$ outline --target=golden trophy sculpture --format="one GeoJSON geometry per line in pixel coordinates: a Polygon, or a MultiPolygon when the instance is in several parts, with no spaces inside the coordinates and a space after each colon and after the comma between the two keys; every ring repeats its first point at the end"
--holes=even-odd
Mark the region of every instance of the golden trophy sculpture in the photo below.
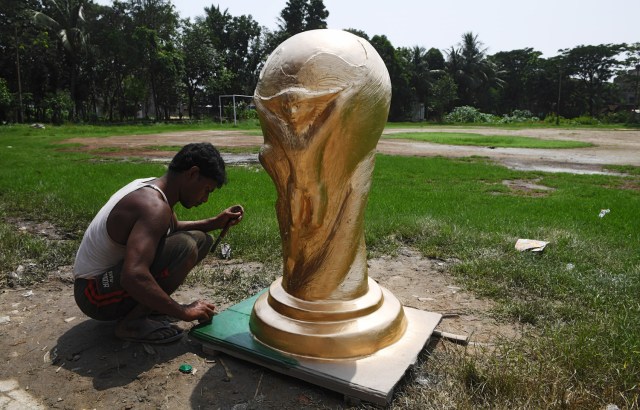
{"type": "Polygon", "coordinates": [[[275,183],[278,197],[276,207],[283,249],[283,274],[255,304],[250,323],[251,330],[256,338],[267,345],[289,353],[322,358],[348,358],[368,355],[397,341],[406,330],[406,320],[402,306],[392,294],[368,278],[364,230],[364,216],[374,166],[376,146],[387,120],[391,95],[390,79],[384,63],[376,51],[367,41],[348,32],[335,30],[313,30],[296,35],[283,43],[271,54],[261,73],[254,97],[265,140],[258,158],[275,183]]]}
{"type": "Polygon", "coordinates": [[[391,85],[386,67],[376,51],[366,40],[344,31],[332,30],[312,30],[295,35],[281,44],[269,57],[261,73],[254,97],[265,140],[259,158],[275,184],[277,193],[276,209],[282,243],[283,273],[269,288],[223,311],[208,324],[199,325],[189,333],[204,343],[205,351],[226,353],[345,394],[379,404],[389,404],[395,386],[424,347],[441,318],[440,314],[404,307],[393,294],[369,278],[364,237],[364,216],[374,167],[376,146],[387,120],[391,95],[391,85]]]}

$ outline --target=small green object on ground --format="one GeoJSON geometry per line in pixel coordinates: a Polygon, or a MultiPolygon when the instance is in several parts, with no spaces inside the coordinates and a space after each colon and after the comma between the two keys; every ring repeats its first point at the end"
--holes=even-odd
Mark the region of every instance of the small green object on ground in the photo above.
{"type": "Polygon", "coordinates": [[[179,371],[186,374],[192,372],[192,366],[187,364],[183,364],[179,367],[179,371]]]}

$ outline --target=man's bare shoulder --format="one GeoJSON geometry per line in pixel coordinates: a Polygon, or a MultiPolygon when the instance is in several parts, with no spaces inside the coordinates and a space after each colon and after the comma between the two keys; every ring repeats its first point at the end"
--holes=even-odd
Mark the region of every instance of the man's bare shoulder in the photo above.
{"type": "Polygon", "coordinates": [[[160,193],[151,188],[142,188],[125,195],[116,205],[109,216],[107,223],[107,228],[110,235],[113,239],[120,243],[126,243],[130,232],[134,225],[139,224],[146,225],[149,229],[163,231],[169,229],[172,211],[160,193]]]}
{"type": "Polygon", "coordinates": [[[132,192],[123,197],[116,206],[138,211],[142,213],[171,213],[171,209],[164,199],[161,193],[149,187],[143,187],[132,192]]]}

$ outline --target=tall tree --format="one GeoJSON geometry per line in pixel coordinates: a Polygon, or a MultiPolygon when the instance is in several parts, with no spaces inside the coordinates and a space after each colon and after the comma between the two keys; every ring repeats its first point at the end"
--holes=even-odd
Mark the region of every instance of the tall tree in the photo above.
{"type": "Polygon", "coordinates": [[[140,72],[139,47],[132,41],[135,27],[131,11],[125,3],[116,2],[111,7],[94,5],[87,8],[87,17],[92,23],[89,27],[89,31],[94,47],[92,51],[95,55],[96,63],[90,68],[95,74],[95,89],[101,102],[100,111],[107,119],[120,121],[135,117],[145,98],[145,83],[140,72]]]}
{"type": "Polygon", "coordinates": [[[603,103],[603,96],[608,80],[613,77],[617,68],[621,67],[621,61],[616,58],[624,49],[625,44],[603,44],[599,45],[581,45],[571,49],[560,50],[561,54],[565,61],[568,73],[578,79],[582,86],[582,93],[587,101],[589,109],[589,114],[592,116],[596,115],[598,109],[603,103]]]}
{"type": "Polygon", "coordinates": [[[51,30],[55,33],[66,53],[70,72],[70,92],[75,104],[72,113],[73,119],[76,119],[80,104],[76,90],[78,74],[79,64],[82,55],[86,49],[86,42],[84,10],[87,0],[47,0],[45,5],[49,6],[43,11],[33,10],[33,20],[37,25],[51,30]]]}
{"type": "Polygon", "coordinates": [[[283,10],[281,11],[279,21],[279,30],[285,34],[287,38],[299,33],[305,31],[306,27],[307,8],[308,0],[288,0],[283,10]]]}
{"type": "Polygon", "coordinates": [[[257,42],[261,34],[261,29],[258,23],[249,15],[241,15],[233,18],[229,24],[227,32],[229,40],[227,47],[227,68],[235,74],[232,86],[234,90],[233,92],[245,94],[252,94],[257,84],[257,74],[256,66],[261,58],[255,58],[255,53],[260,54],[262,51],[257,42]]]}
{"type": "Polygon", "coordinates": [[[640,42],[630,44],[625,47],[626,58],[624,62],[625,64],[625,69],[621,74],[625,77],[624,79],[633,91],[634,102],[636,109],[640,108],[640,42]]]}
{"type": "Polygon", "coordinates": [[[30,10],[37,8],[37,0],[26,0],[18,2],[6,0],[0,0],[0,77],[6,80],[6,89],[15,105],[6,109],[6,119],[22,122],[24,117],[23,93],[28,90],[30,85],[29,76],[24,76],[34,68],[31,64],[25,65],[25,63],[31,63],[31,59],[39,54],[33,52],[38,43],[38,34],[33,26],[30,10]]]}
{"type": "Polygon", "coordinates": [[[281,11],[278,24],[279,29],[270,36],[267,48],[269,52],[276,48],[279,44],[294,35],[304,31],[323,28],[327,27],[326,20],[329,16],[329,12],[324,5],[323,0],[288,0],[283,10],[281,11]]]}
{"type": "Polygon", "coordinates": [[[326,29],[327,27],[326,19],[328,18],[329,12],[326,8],[322,0],[309,0],[307,4],[306,10],[305,21],[305,30],[322,29],[326,29]]]}
{"type": "Polygon", "coordinates": [[[411,109],[412,113],[411,118],[417,120],[425,119],[418,116],[421,106],[424,110],[425,114],[428,103],[427,99],[431,80],[431,74],[427,60],[427,52],[425,48],[420,46],[415,46],[411,48],[400,48],[396,50],[399,59],[403,60],[401,65],[407,76],[411,94],[412,105],[411,109]]]}
{"type": "Polygon", "coordinates": [[[366,40],[369,41],[369,37],[366,32],[365,32],[361,30],[352,28],[348,28],[348,29],[343,30],[349,32],[366,40]]]}
{"type": "Polygon", "coordinates": [[[214,93],[237,94],[252,94],[257,83],[258,65],[262,63],[264,52],[260,38],[262,34],[261,28],[251,15],[231,16],[227,10],[221,11],[218,7],[205,8],[205,17],[204,22],[209,31],[214,48],[222,59],[218,72],[214,75],[218,79],[214,82],[218,88],[214,93]]]}
{"type": "Polygon", "coordinates": [[[210,36],[206,26],[202,19],[197,19],[195,23],[188,22],[183,29],[182,42],[181,46],[183,51],[185,68],[184,75],[184,81],[186,86],[188,102],[188,114],[191,119],[196,113],[194,105],[198,93],[204,90],[205,85],[209,83],[218,70],[222,69],[222,58],[213,45],[212,36],[210,36]]]}
{"type": "Polygon", "coordinates": [[[455,82],[451,76],[448,73],[444,72],[437,76],[437,78],[430,86],[430,95],[428,109],[434,113],[437,121],[441,121],[445,112],[453,107],[452,106],[457,97],[457,87],[455,82]]]}
{"type": "Polygon", "coordinates": [[[468,32],[462,35],[462,40],[457,49],[452,46],[448,53],[447,70],[456,82],[458,89],[460,103],[464,105],[471,105],[481,108],[482,103],[486,101],[485,95],[488,95],[489,88],[493,86],[499,86],[503,82],[498,77],[494,66],[486,57],[486,49],[483,44],[478,39],[478,35],[468,32]]]}
{"type": "Polygon", "coordinates": [[[392,88],[392,97],[390,106],[389,119],[393,121],[401,121],[410,119],[412,111],[413,101],[409,80],[405,63],[407,60],[401,57],[388,38],[384,35],[374,35],[370,41],[371,45],[375,48],[387,67],[390,77],[392,88]]]}
{"type": "Polygon", "coordinates": [[[154,106],[155,120],[168,119],[168,113],[177,103],[178,88],[182,79],[182,58],[176,45],[178,36],[179,16],[170,0],[128,0],[127,7],[133,19],[134,31],[132,37],[135,43],[136,59],[141,63],[137,71],[139,76],[148,84],[154,106]]]}
{"type": "Polygon", "coordinates": [[[427,52],[425,57],[428,66],[430,70],[443,70],[445,67],[445,61],[444,57],[442,53],[439,49],[434,48],[430,48],[427,52]]]}
{"type": "Polygon", "coordinates": [[[535,98],[537,89],[534,87],[535,79],[541,68],[540,61],[541,53],[530,48],[501,52],[488,57],[502,75],[504,82],[504,87],[498,90],[498,113],[509,113],[515,109],[525,109],[535,112],[537,102],[535,98]]]}

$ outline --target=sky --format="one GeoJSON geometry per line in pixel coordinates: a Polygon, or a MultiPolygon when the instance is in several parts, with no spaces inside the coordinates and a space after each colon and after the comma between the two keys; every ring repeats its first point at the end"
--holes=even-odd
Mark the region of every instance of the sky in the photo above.
{"type": "MultiPolygon", "coordinates": [[[[558,50],[583,45],[595,45],[613,43],[640,43],[640,0],[454,0],[450,1],[408,0],[324,0],[324,5],[330,14],[327,20],[328,28],[335,29],[356,28],[370,35],[386,35],[394,47],[409,47],[420,46],[428,49],[434,47],[443,51],[459,44],[463,33],[472,31],[484,45],[488,54],[530,47],[543,53],[543,57],[547,58],[559,55],[558,50]]],[[[204,16],[204,8],[214,5],[234,16],[250,14],[259,24],[273,30],[277,29],[279,16],[288,0],[172,0],[181,18],[204,16]]],[[[97,0],[101,4],[111,4],[111,0],[97,0]]]]}

